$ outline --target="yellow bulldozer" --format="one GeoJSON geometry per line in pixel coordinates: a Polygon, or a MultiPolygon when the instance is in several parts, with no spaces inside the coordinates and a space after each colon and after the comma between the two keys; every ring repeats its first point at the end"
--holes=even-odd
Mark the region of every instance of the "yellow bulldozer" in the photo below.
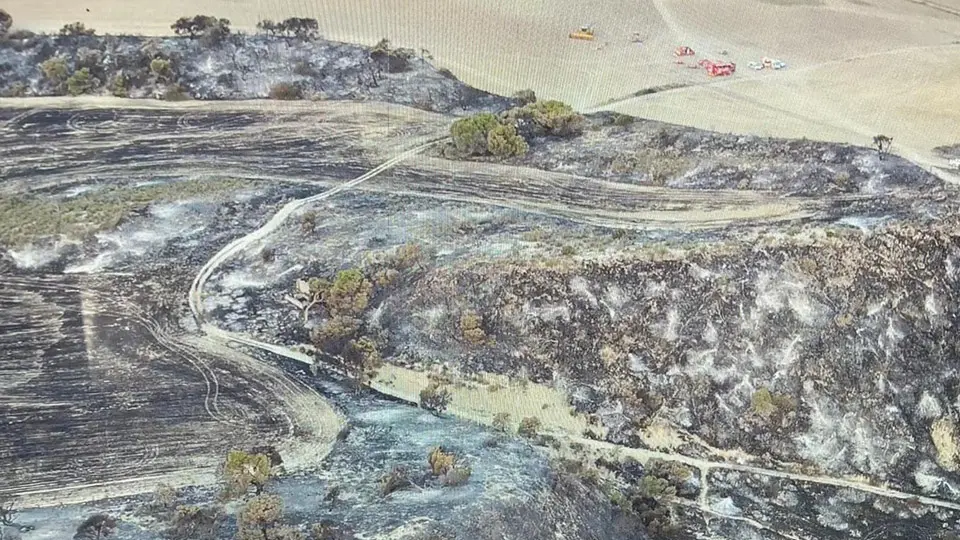
{"type": "Polygon", "coordinates": [[[594,30],[592,26],[581,26],[579,30],[569,33],[569,39],[588,40],[595,40],[594,30]]]}

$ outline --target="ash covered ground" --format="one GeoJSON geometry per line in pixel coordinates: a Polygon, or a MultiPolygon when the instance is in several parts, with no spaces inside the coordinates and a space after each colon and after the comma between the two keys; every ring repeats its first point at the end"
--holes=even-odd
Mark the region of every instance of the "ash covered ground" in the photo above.
{"type": "MultiPolygon", "coordinates": [[[[415,538],[429,528],[453,538],[845,538],[953,538],[960,508],[956,314],[959,255],[956,190],[909,163],[865,149],[819,143],[738,138],[660,124],[592,118],[583,136],[535,140],[528,156],[504,163],[450,161],[432,150],[406,159],[336,196],[305,204],[268,231],[277,210],[358,177],[401,152],[443,136],[454,117],[377,103],[258,103],[119,108],[1,110],[4,216],[14,216],[3,234],[4,327],[48,340],[44,347],[13,347],[2,363],[21,396],[1,403],[19,435],[2,448],[27,461],[4,480],[4,491],[41,507],[54,479],[68,478],[79,502],[96,498],[83,485],[122,479],[135,472],[174,475],[199,467],[212,473],[225,448],[248,444],[200,428],[238,421],[249,439],[274,443],[287,453],[291,473],[275,485],[296,524],[332,518],[370,537],[415,538]],[[320,361],[318,369],[251,348],[204,341],[186,302],[189,287],[198,270],[223,247],[259,229],[267,231],[212,272],[201,295],[208,325],[298,350],[330,316],[321,309],[304,315],[288,300],[299,280],[356,268],[371,279],[403,246],[418,245],[419,261],[375,293],[359,315],[365,333],[377,340],[394,379],[375,381],[379,393],[353,393],[320,361]],[[428,485],[382,498],[375,491],[381,474],[400,464],[423,475],[428,449],[439,444],[469,458],[475,475],[458,489],[428,485]],[[412,407],[401,377],[428,373],[449,382],[455,393],[450,412],[440,419],[412,407]],[[511,420],[540,415],[545,427],[539,439],[497,435],[481,423],[512,394],[531,397],[511,420]],[[53,436],[68,428],[81,440],[97,425],[111,426],[80,470],[70,468],[78,447],[53,436]],[[141,461],[144,420],[180,410],[157,426],[157,450],[141,461]],[[31,422],[52,400],[65,398],[80,417],[31,422]],[[534,400],[548,391],[561,395],[563,406],[534,400]],[[217,377],[216,409],[204,377],[217,377]],[[338,485],[339,503],[323,500],[338,485]],[[134,379],[148,391],[130,392],[134,379]]],[[[23,538],[56,538],[81,516],[100,508],[122,515],[121,538],[156,538],[163,526],[135,510],[147,499],[115,499],[87,506],[25,511],[18,522],[38,528],[23,538]]],[[[187,490],[188,500],[209,500],[214,494],[209,487],[187,490]]],[[[229,519],[220,536],[234,534],[229,519]]]]}

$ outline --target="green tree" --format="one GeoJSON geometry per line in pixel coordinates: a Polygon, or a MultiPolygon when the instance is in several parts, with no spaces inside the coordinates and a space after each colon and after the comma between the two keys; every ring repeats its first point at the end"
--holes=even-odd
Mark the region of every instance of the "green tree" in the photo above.
{"type": "Polygon", "coordinates": [[[526,153],[529,147],[524,139],[517,133],[516,128],[512,125],[497,125],[490,130],[487,136],[487,149],[492,155],[503,158],[522,155],[526,153]]]}
{"type": "Polygon", "coordinates": [[[68,66],[65,58],[60,56],[56,56],[48,59],[39,65],[44,77],[58,92],[62,92],[63,85],[65,84],[68,77],[68,66]]]}
{"type": "Polygon", "coordinates": [[[466,155],[484,155],[488,150],[487,136],[492,129],[499,125],[497,117],[489,113],[480,113],[473,116],[457,120],[451,126],[450,133],[457,150],[466,155]]]}
{"type": "Polygon", "coordinates": [[[253,487],[257,495],[261,495],[273,474],[270,458],[262,454],[251,454],[238,450],[231,450],[228,454],[226,461],[223,467],[224,495],[228,498],[243,497],[253,487]]]}
{"type": "Polygon", "coordinates": [[[74,96],[89,93],[100,85],[100,81],[96,77],[92,76],[88,68],[82,68],[75,72],[72,76],[67,79],[66,83],[69,94],[74,96]]]}
{"type": "Polygon", "coordinates": [[[153,58],[150,63],[150,71],[158,81],[170,81],[173,76],[173,71],[171,61],[163,58],[153,58]]]}
{"type": "Polygon", "coordinates": [[[349,269],[338,272],[331,286],[324,296],[324,304],[333,315],[356,315],[362,313],[367,307],[372,294],[373,287],[371,282],[367,280],[359,269],[349,269]]]}
{"type": "Polygon", "coordinates": [[[574,111],[571,106],[556,100],[548,100],[546,101],[539,101],[524,106],[521,110],[520,115],[530,119],[545,130],[549,134],[562,136],[576,134],[582,130],[585,119],[574,111]]]}

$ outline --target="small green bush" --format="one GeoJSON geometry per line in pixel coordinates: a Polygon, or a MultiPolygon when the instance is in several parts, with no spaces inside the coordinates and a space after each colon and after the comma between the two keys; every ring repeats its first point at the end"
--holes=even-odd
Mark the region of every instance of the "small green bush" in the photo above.
{"type": "Polygon", "coordinates": [[[577,134],[582,131],[585,121],[584,117],[575,112],[571,106],[556,100],[547,100],[525,105],[519,112],[520,117],[529,118],[545,130],[547,134],[564,136],[577,134]]]}
{"type": "Polygon", "coordinates": [[[63,85],[68,77],[68,66],[65,58],[59,56],[55,56],[41,63],[40,68],[44,76],[49,82],[55,86],[63,85]]]}
{"type": "Polygon", "coordinates": [[[451,126],[450,133],[456,148],[462,153],[468,155],[484,155],[488,150],[487,136],[492,129],[499,125],[497,118],[491,113],[480,113],[473,116],[455,121],[451,126]]]}
{"type": "Polygon", "coordinates": [[[112,95],[116,97],[129,97],[130,79],[125,73],[117,73],[111,80],[108,86],[112,95]]]}
{"type": "Polygon", "coordinates": [[[561,250],[561,254],[564,256],[572,256],[576,255],[577,251],[574,247],[569,245],[564,245],[561,250]]]}
{"type": "Polygon", "coordinates": [[[154,58],[150,63],[150,72],[155,76],[158,81],[168,81],[172,80],[173,74],[172,66],[170,60],[161,58],[154,58]]]}
{"type": "Polygon", "coordinates": [[[529,147],[524,139],[517,133],[516,128],[512,125],[497,125],[490,130],[487,136],[487,150],[493,155],[497,157],[503,158],[522,155],[526,153],[529,147]]]}
{"type": "Polygon", "coordinates": [[[88,93],[100,85],[100,81],[91,75],[88,68],[82,68],[74,73],[66,82],[67,88],[69,94],[75,96],[88,93]]]}

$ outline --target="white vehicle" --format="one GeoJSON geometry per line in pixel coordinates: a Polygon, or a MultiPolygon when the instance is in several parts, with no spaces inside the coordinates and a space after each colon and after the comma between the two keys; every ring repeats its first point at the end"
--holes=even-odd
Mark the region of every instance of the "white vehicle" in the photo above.
{"type": "Polygon", "coordinates": [[[762,63],[758,62],[749,62],[748,65],[749,68],[755,70],[759,71],[764,69],[764,65],[762,63]]]}

